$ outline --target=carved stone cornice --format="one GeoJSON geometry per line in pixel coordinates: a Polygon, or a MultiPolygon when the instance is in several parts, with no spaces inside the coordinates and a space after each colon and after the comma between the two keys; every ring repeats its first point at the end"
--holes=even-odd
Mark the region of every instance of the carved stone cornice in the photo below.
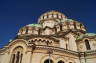
{"type": "Polygon", "coordinates": [[[50,40],[54,40],[55,42],[59,42],[59,40],[53,37],[52,38],[52,34],[51,36],[43,35],[23,35],[25,36],[21,35],[23,36],[17,36],[16,39],[23,39],[28,40],[34,38],[32,39],[37,38],[43,38],[41,39],[45,38],[50,40]]]}
{"type": "Polygon", "coordinates": [[[96,50],[93,50],[89,51],[85,51],[86,56],[92,56],[96,55],[96,50]]]}
{"type": "Polygon", "coordinates": [[[44,49],[45,50],[51,50],[55,52],[66,53],[67,54],[71,54],[77,56],[78,56],[78,52],[69,50],[65,50],[67,49],[57,47],[49,46],[45,47],[47,46],[36,46],[36,49],[40,50],[44,49]]]}
{"type": "Polygon", "coordinates": [[[5,48],[0,48],[0,54],[1,54],[5,53],[8,48],[4,47],[5,48]]]}
{"type": "Polygon", "coordinates": [[[85,57],[92,56],[96,55],[96,50],[92,50],[94,51],[88,51],[82,52],[78,52],[80,58],[81,57],[85,57]]]}
{"type": "Polygon", "coordinates": [[[85,36],[80,39],[75,40],[77,41],[81,41],[85,38],[91,39],[95,39],[96,37],[96,36],[85,36]]]}

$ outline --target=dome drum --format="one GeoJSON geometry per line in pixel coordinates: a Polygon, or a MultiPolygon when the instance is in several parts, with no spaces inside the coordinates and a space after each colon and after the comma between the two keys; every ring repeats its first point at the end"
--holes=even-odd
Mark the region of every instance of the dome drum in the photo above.
{"type": "Polygon", "coordinates": [[[40,16],[39,20],[38,18],[38,23],[43,23],[45,21],[51,20],[55,20],[56,23],[56,19],[63,19],[67,17],[63,14],[59,12],[55,11],[49,11],[51,12],[47,12],[40,16]]]}
{"type": "Polygon", "coordinates": [[[67,17],[63,14],[59,12],[55,11],[49,11],[51,12],[47,12],[43,14],[42,14],[38,20],[38,23],[40,24],[31,24],[27,25],[20,29],[18,35],[27,35],[25,34],[30,35],[30,34],[37,35],[53,35],[57,33],[62,31],[66,32],[71,30],[72,31],[78,31],[82,32],[80,31],[86,32],[86,30],[83,24],[80,23],[74,20],[66,18],[67,17]]]}
{"type": "Polygon", "coordinates": [[[62,30],[77,30],[86,31],[84,25],[82,25],[82,24],[75,21],[70,21],[72,22],[68,21],[65,21],[61,23],[62,25],[62,30]]]}
{"type": "Polygon", "coordinates": [[[25,26],[19,30],[18,36],[19,35],[27,35],[34,34],[38,35],[40,31],[41,27],[42,26],[32,26],[26,25],[28,26],[25,26]]]}

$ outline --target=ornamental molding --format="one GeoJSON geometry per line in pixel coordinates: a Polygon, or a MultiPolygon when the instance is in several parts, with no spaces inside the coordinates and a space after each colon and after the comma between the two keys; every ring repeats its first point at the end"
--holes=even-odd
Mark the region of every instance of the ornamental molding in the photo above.
{"type": "Polygon", "coordinates": [[[7,52],[9,53],[10,51],[10,47],[11,49],[13,45],[14,46],[16,43],[19,47],[20,45],[18,44],[22,43],[20,44],[25,44],[27,47],[28,43],[26,40],[22,39],[17,39],[12,41],[9,43],[9,44],[0,49],[0,53],[7,52]]]}
{"type": "Polygon", "coordinates": [[[81,41],[85,39],[96,39],[96,36],[85,36],[87,37],[83,37],[82,39],[78,39],[75,41],[81,41]]]}
{"type": "Polygon", "coordinates": [[[58,38],[57,40],[53,35],[48,36],[46,35],[25,35],[21,36],[17,36],[16,39],[23,39],[28,41],[32,39],[37,38],[38,39],[39,38],[44,39],[53,40],[55,42],[59,42],[58,38]]]}
{"type": "Polygon", "coordinates": [[[73,51],[64,49],[64,48],[55,47],[51,46],[46,46],[48,47],[44,46],[36,46],[36,49],[39,50],[43,49],[46,50],[53,50],[53,52],[56,51],[54,52],[59,52],[63,53],[70,54],[77,56],[78,56],[78,52],[73,51]]]}
{"type": "Polygon", "coordinates": [[[22,43],[26,43],[24,44],[28,45],[28,41],[27,41],[23,39],[18,39],[14,40],[7,45],[6,47],[9,47],[17,43],[21,42],[22,43]]]}

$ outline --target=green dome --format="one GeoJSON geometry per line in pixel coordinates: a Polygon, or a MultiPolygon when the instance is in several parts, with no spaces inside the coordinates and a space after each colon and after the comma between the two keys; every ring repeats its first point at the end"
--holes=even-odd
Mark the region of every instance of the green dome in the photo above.
{"type": "Polygon", "coordinates": [[[39,24],[29,24],[26,26],[35,27],[41,27],[41,25],[39,24]]]}
{"type": "Polygon", "coordinates": [[[85,37],[96,36],[96,34],[94,33],[85,33],[87,34],[83,34],[78,37],[77,40],[81,39],[85,37]]]}
{"type": "Polygon", "coordinates": [[[75,20],[71,19],[69,19],[65,18],[67,19],[62,19],[61,22],[70,21],[68,22],[73,22],[75,20]]]}

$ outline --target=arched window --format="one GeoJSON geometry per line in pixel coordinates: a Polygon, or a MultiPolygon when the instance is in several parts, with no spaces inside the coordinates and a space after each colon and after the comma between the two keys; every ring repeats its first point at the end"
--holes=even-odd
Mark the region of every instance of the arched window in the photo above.
{"type": "Polygon", "coordinates": [[[16,54],[12,54],[12,62],[10,63],[21,63],[22,62],[22,58],[23,54],[18,51],[16,54]]]}
{"type": "Polygon", "coordinates": [[[38,35],[40,35],[40,28],[38,31],[38,35]]]}
{"type": "Polygon", "coordinates": [[[20,52],[18,51],[16,55],[16,63],[19,63],[20,56],[20,52]]]}
{"type": "Polygon", "coordinates": [[[48,59],[43,62],[45,63],[55,63],[50,59],[48,59]]]}
{"type": "Polygon", "coordinates": [[[22,62],[22,58],[23,54],[21,54],[20,59],[20,63],[22,62]]]}
{"type": "Polygon", "coordinates": [[[15,59],[15,54],[13,54],[12,57],[12,63],[14,63],[15,59]]]}
{"type": "Polygon", "coordinates": [[[62,23],[60,26],[60,31],[62,31],[62,23]]]}
{"type": "Polygon", "coordinates": [[[88,50],[92,49],[90,47],[89,41],[86,39],[85,41],[86,49],[88,50]]]}
{"type": "Polygon", "coordinates": [[[57,62],[60,63],[66,63],[61,60],[57,62]]]}
{"type": "Polygon", "coordinates": [[[80,24],[80,28],[82,28],[82,24],[80,24]]]}
{"type": "Polygon", "coordinates": [[[66,49],[68,49],[68,44],[66,44],[66,49]]]}
{"type": "Polygon", "coordinates": [[[9,63],[22,63],[23,52],[23,48],[19,46],[20,47],[16,47],[13,51],[12,54],[13,52],[12,57],[10,60],[12,61],[9,63]]]}
{"type": "Polygon", "coordinates": [[[26,34],[28,34],[28,26],[26,29],[26,34]]]}
{"type": "Polygon", "coordinates": [[[74,22],[74,29],[77,29],[76,24],[76,22],[74,22]]]}
{"type": "Polygon", "coordinates": [[[55,26],[54,29],[55,27],[55,32],[57,32],[57,28],[55,26]]]}

